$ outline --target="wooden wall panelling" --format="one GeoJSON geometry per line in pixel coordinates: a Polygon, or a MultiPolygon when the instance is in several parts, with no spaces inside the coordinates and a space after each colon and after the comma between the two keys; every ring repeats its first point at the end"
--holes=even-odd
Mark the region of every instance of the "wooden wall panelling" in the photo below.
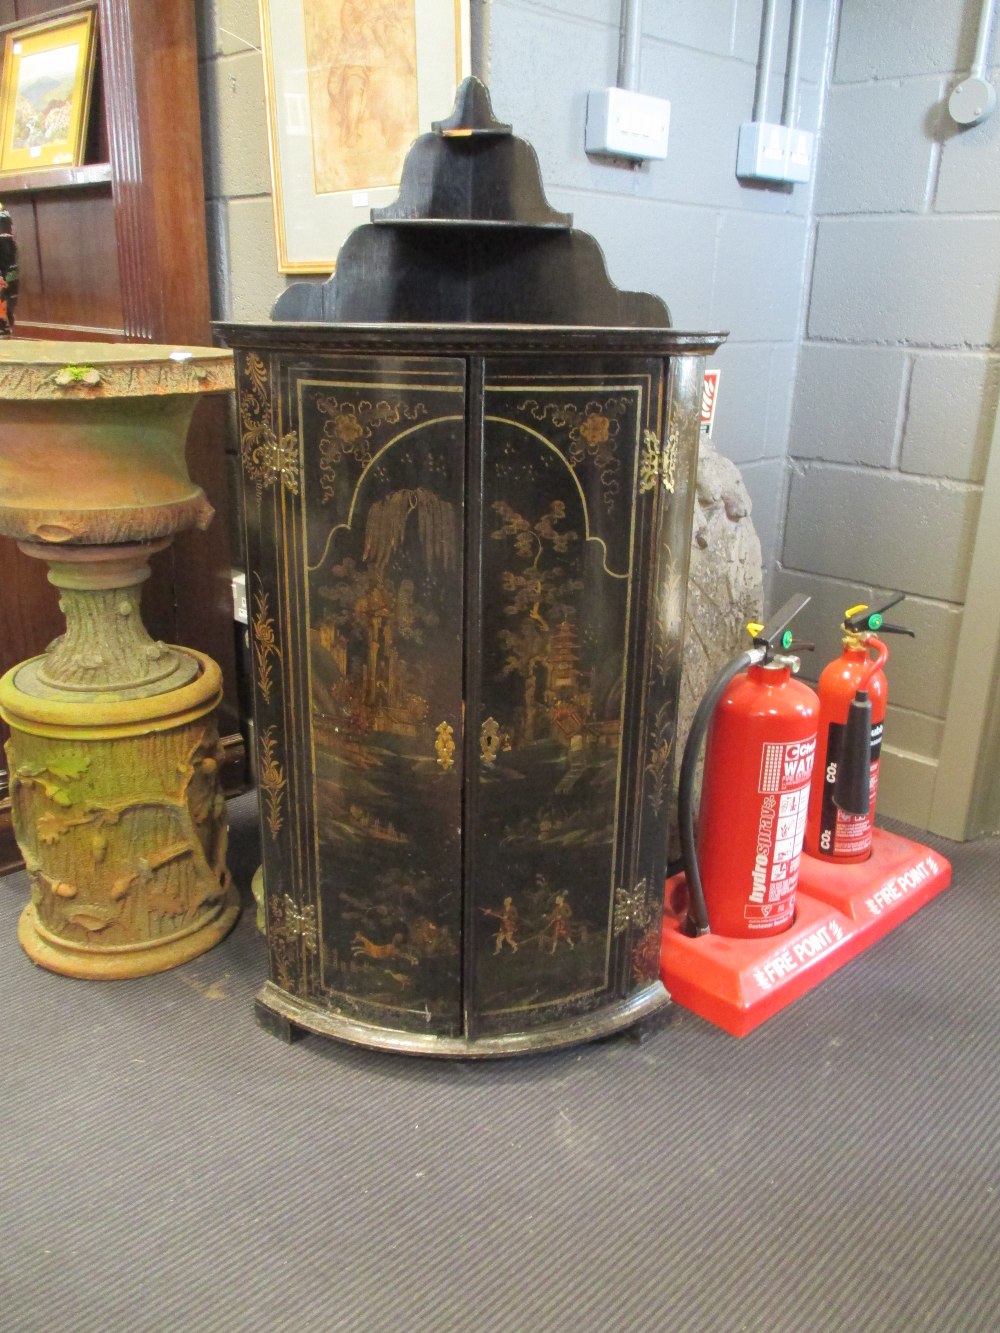
{"type": "Polygon", "coordinates": [[[106,116],[127,332],[130,338],[211,342],[210,311],[194,19],[192,0],[162,0],[153,8],[144,0],[99,0],[104,67],[106,116]]]}
{"type": "Polygon", "coordinates": [[[42,337],[65,336],[68,331],[83,339],[95,333],[121,339],[124,334],[124,313],[119,279],[113,201],[101,187],[64,193],[54,192],[35,197],[37,246],[41,259],[41,279],[45,324],[28,329],[22,323],[22,312],[18,311],[19,334],[42,337]]]}
{"type": "Polygon", "coordinates": [[[47,565],[21,554],[12,539],[2,538],[0,542],[0,577],[3,587],[3,595],[0,599],[0,673],[5,672],[22,659],[21,645],[28,643],[35,645],[33,652],[41,651],[66,626],[58,609],[58,593],[47,580],[47,565]]]}

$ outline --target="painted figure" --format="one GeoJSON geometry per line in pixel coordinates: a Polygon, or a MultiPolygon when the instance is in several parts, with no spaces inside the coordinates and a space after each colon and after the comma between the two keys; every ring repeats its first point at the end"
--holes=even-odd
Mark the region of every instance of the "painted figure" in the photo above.
{"type": "Polygon", "coordinates": [[[544,923],[540,938],[541,946],[551,939],[551,953],[555,953],[560,941],[565,941],[570,949],[574,948],[569,923],[572,917],[572,910],[567,899],[567,895],[563,893],[556,894],[554,908],[544,923]]]}
{"type": "Polygon", "coordinates": [[[500,954],[505,943],[509,945],[513,953],[518,951],[516,937],[519,926],[518,913],[511,896],[504,897],[502,910],[498,911],[494,909],[481,909],[486,916],[494,917],[499,920],[500,926],[495,938],[495,954],[500,954]]]}

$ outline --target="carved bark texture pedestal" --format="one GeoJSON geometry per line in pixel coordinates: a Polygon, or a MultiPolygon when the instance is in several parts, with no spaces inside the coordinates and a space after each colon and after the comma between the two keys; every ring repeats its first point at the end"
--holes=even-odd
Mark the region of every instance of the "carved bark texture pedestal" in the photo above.
{"type": "Polygon", "coordinates": [[[675,333],[658,298],[612,287],[597,243],[546,203],[533,150],[493,119],[485,87],[467,80],[451,117],[415,143],[405,163],[399,200],[349,236],[327,285],[296,284],[278,299],[272,324],[221,328],[237,352],[263,841],[264,901],[272,974],[257,1000],[262,1023],[286,1037],[303,1028],[378,1048],[435,1055],[496,1057],[593,1039],[634,1023],[667,1001],[657,973],[670,780],[704,358],[721,335],[675,333]]]}
{"type": "Polygon", "coordinates": [[[221,673],[208,657],[190,654],[198,677],[188,685],[151,697],[100,704],[41,700],[19,690],[9,674],[0,683],[0,708],[13,733],[8,744],[15,829],[32,882],[32,900],[22,916],[18,938],[35,962],[66,975],[112,978],[146,974],[182,963],[211,947],[235,923],[239,901],[226,876],[226,808],[218,782],[220,756],[214,712],[221,694],[221,673]]]}
{"type": "Polygon", "coordinates": [[[49,580],[58,590],[68,629],[44,654],[10,670],[0,681],[0,713],[12,732],[7,747],[14,828],[31,881],[33,897],[20,919],[19,940],[35,963],[68,975],[108,980],[163,970],[196,956],[222,938],[238,917],[239,900],[226,871],[226,812],[220,784],[221,755],[214,712],[222,694],[220,668],[204,654],[152,641],[142,623],[138,602],[150,555],[168,545],[175,531],[211,520],[211,507],[186,474],[183,443],[198,394],[231,388],[232,362],[225,352],[144,345],[37,343],[15,340],[0,347],[0,533],[17,538],[22,551],[49,564],[49,580]]]}

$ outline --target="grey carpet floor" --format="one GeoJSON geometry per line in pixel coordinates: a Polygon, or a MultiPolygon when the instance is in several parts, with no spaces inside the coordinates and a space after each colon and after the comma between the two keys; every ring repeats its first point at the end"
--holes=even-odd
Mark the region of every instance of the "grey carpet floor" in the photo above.
{"type": "MultiPolygon", "coordinates": [[[[437,1063],[357,1051],[312,1036],[290,1048],[255,1028],[251,1000],[266,968],[250,910],[222,946],[178,971],[132,982],[93,984],[62,979],[32,967],[14,941],[16,918],[27,893],[23,874],[0,882],[0,1156],[0,1329],[60,1331],[289,1330],[883,1330],[1000,1328],[1000,988],[997,977],[1000,842],[954,845],[927,838],[954,860],[955,886],[819,987],[741,1042],[674,1008],[642,1046],[625,1037],[568,1052],[498,1063],[437,1063]]],[[[244,888],[257,859],[253,798],[233,803],[233,869],[244,888]]]]}

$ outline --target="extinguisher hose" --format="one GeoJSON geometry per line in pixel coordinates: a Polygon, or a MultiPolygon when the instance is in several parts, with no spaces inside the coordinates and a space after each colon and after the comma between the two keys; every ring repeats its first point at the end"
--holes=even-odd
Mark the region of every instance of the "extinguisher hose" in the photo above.
{"type": "Polygon", "coordinates": [[[689,896],[689,909],[684,928],[687,934],[702,935],[710,930],[696,849],[694,797],[695,779],[698,761],[713,714],[730,681],[741,672],[764,659],[764,649],[752,649],[742,654],[724,667],[700,701],[692,722],[685,746],[680,774],[678,798],[678,821],[682,855],[689,896]]]}

